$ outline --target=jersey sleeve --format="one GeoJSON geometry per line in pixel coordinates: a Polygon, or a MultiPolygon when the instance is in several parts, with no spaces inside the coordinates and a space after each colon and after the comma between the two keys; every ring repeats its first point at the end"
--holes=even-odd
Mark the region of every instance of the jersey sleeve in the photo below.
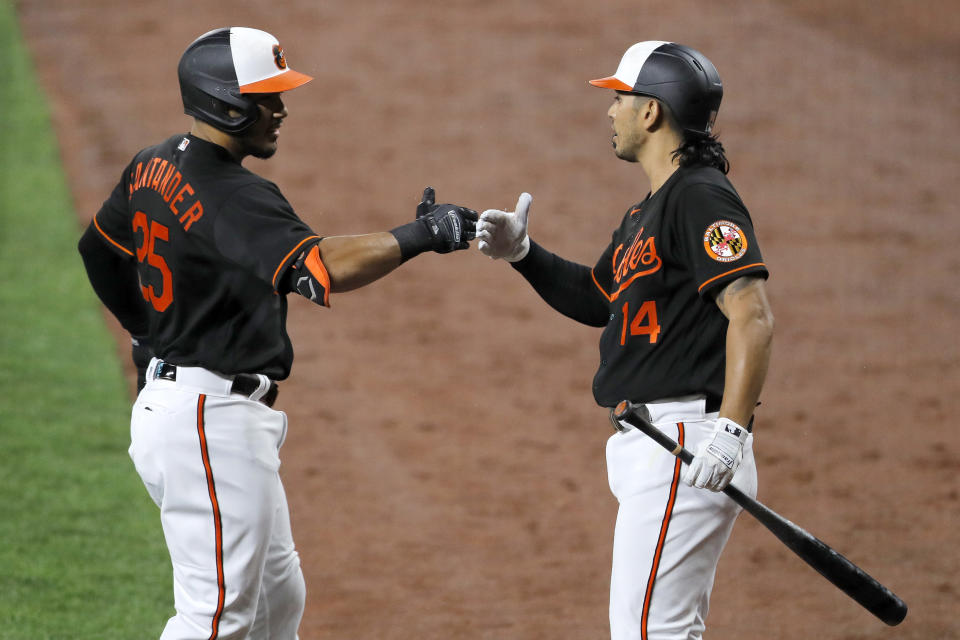
{"type": "Polygon", "coordinates": [[[241,188],[230,198],[226,200],[215,221],[214,240],[218,249],[223,255],[246,268],[277,290],[281,287],[282,276],[295,261],[320,238],[309,226],[300,219],[275,185],[265,182],[252,184],[241,188]]]}
{"type": "Polygon", "coordinates": [[[614,244],[611,242],[596,263],[591,272],[591,276],[593,283],[607,301],[612,300],[613,290],[613,251],[614,244]]]}
{"type": "Polygon", "coordinates": [[[307,243],[311,246],[308,250],[299,252],[299,256],[278,280],[277,289],[279,293],[295,292],[317,304],[326,307],[330,307],[329,296],[331,289],[330,278],[325,266],[321,260],[318,243],[307,243]]]}
{"type": "Polygon", "coordinates": [[[591,270],[587,266],[566,260],[546,250],[531,239],[530,250],[525,258],[511,264],[530,284],[546,303],[557,311],[574,320],[590,326],[601,327],[607,325],[608,313],[607,304],[591,281],[591,270]]]}
{"type": "Polygon", "coordinates": [[[736,193],[711,184],[692,184],[683,189],[678,195],[671,227],[670,241],[680,255],[685,256],[687,266],[692,272],[701,297],[706,297],[719,288],[740,277],[747,275],[767,277],[768,272],[760,251],[750,215],[736,193]]]}
{"type": "Polygon", "coordinates": [[[135,263],[103,240],[101,235],[92,222],[78,243],[78,249],[83,261],[90,283],[98,297],[126,330],[134,337],[143,337],[149,333],[149,321],[148,312],[141,290],[135,263]]]}
{"type": "Polygon", "coordinates": [[[127,258],[134,258],[136,249],[128,207],[129,176],[130,168],[124,170],[120,180],[92,220],[92,226],[100,237],[115,253],[127,258]]]}

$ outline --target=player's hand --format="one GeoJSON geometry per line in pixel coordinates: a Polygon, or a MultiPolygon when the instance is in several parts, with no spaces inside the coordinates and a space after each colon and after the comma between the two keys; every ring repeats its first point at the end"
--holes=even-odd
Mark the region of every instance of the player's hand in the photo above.
{"type": "Polygon", "coordinates": [[[145,385],[145,381],[146,371],[152,358],[155,356],[151,345],[146,337],[141,337],[131,336],[132,354],[132,360],[137,370],[137,389],[138,393],[142,390],[145,385]]]}
{"type": "Polygon", "coordinates": [[[417,206],[414,221],[391,230],[400,248],[401,263],[425,251],[433,251],[439,253],[447,253],[468,248],[470,240],[475,238],[476,232],[477,212],[469,208],[451,204],[435,204],[435,193],[432,187],[427,187],[417,206]]]}
{"type": "Polygon", "coordinates": [[[478,248],[483,254],[495,259],[501,258],[513,263],[524,258],[529,250],[529,238],[527,232],[528,211],[533,197],[528,193],[524,192],[519,197],[515,211],[511,212],[491,209],[485,211],[481,214],[477,223],[476,237],[478,238],[478,248]]]}
{"type": "Polygon", "coordinates": [[[431,236],[431,249],[438,253],[448,253],[452,251],[467,249],[470,241],[475,238],[476,230],[477,212],[465,207],[449,204],[434,205],[433,210],[418,218],[418,222],[424,224],[431,236]]]}
{"type": "Polygon", "coordinates": [[[742,448],[749,435],[746,429],[726,418],[718,418],[712,437],[703,440],[698,446],[693,460],[686,470],[682,479],[688,485],[721,492],[731,481],[742,459],[742,448]]]}
{"type": "Polygon", "coordinates": [[[476,232],[477,212],[471,209],[452,204],[435,204],[435,190],[431,187],[426,187],[416,210],[416,221],[422,224],[428,232],[430,237],[430,248],[437,253],[448,253],[452,251],[467,249],[469,245],[469,241],[475,238],[476,232]]]}

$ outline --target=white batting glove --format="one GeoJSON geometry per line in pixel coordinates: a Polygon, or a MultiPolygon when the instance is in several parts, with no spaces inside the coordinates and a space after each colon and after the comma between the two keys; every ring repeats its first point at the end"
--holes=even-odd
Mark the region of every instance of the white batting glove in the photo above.
{"type": "Polygon", "coordinates": [[[511,212],[491,209],[485,211],[481,214],[477,223],[476,234],[479,249],[483,254],[495,259],[504,259],[510,262],[515,262],[524,258],[529,250],[530,242],[527,233],[528,211],[533,197],[528,193],[524,192],[519,197],[515,211],[511,212]]]}
{"type": "Polygon", "coordinates": [[[714,491],[722,491],[731,481],[742,459],[742,448],[749,434],[746,429],[726,418],[718,418],[712,438],[704,439],[698,446],[694,458],[681,479],[687,484],[698,488],[704,488],[714,491]]]}

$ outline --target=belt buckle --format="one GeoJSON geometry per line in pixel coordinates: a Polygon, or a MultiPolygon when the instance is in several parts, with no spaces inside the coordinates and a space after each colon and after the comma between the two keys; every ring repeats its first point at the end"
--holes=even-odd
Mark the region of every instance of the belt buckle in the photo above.
{"type": "Polygon", "coordinates": [[[162,379],[170,381],[176,381],[177,366],[163,361],[158,361],[153,374],[153,379],[162,379]]]}

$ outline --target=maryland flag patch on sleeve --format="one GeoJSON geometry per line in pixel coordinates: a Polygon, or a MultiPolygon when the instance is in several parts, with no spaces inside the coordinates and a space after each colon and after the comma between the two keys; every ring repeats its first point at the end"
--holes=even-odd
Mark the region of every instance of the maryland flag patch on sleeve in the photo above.
{"type": "Polygon", "coordinates": [[[703,237],[703,241],[706,252],[713,259],[719,262],[734,262],[746,254],[748,244],[746,236],[740,227],[732,222],[725,220],[719,220],[708,226],[703,237]]]}

